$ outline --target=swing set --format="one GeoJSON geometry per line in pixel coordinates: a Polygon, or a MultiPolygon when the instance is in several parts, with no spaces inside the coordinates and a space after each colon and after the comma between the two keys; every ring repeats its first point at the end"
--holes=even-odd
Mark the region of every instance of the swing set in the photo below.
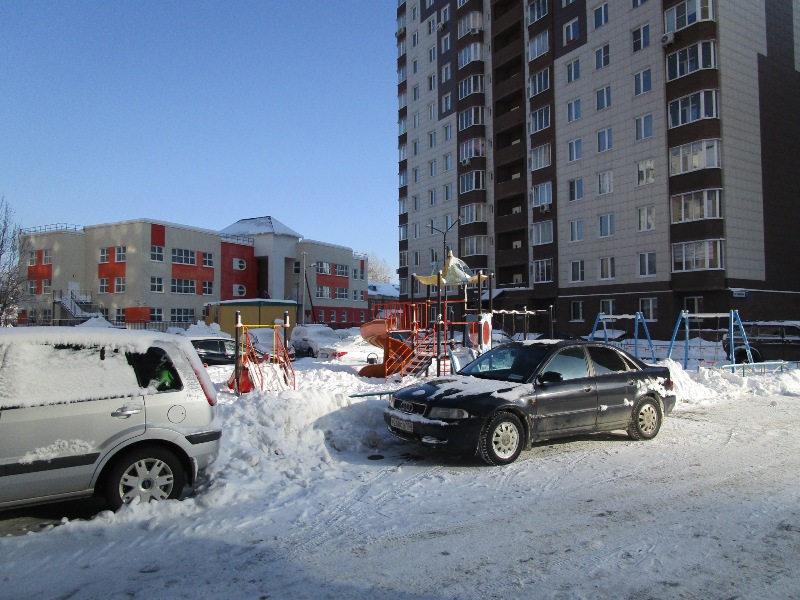
{"type": "Polygon", "coordinates": [[[607,323],[614,323],[619,320],[635,320],[634,333],[634,357],[639,359],[639,329],[641,324],[648,343],[651,355],[652,362],[656,362],[654,346],[647,325],[646,321],[642,312],[636,312],[635,314],[609,315],[599,312],[588,340],[593,341],[598,330],[598,325],[602,325],[604,336],[604,342],[610,343],[607,323]]]}
{"type": "MultiPolygon", "coordinates": [[[[700,328],[701,321],[711,319],[717,319],[717,325],[721,319],[728,319],[727,331],[728,339],[734,341],[734,327],[738,329],[747,358],[747,362],[752,363],[753,359],[750,347],[738,310],[732,310],[727,313],[692,313],[683,309],[679,314],[670,343],[667,358],[671,357],[673,348],[682,325],[684,333],[684,351],[683,368],[687,369],[689,354],[690,325],[691,321],[698,323],[698,338],[702,349],[702,332],[714,332],[718,335],[723,329],[719,328],[710,330],[700,328]]],[[[730,343],[730,363],[735,366],[735,345],[730,343]]],[[[709,361],[712,365],[717,363],[717,353],[720,345],[716,343],[714,351],[714,361],[709,361]]]]}

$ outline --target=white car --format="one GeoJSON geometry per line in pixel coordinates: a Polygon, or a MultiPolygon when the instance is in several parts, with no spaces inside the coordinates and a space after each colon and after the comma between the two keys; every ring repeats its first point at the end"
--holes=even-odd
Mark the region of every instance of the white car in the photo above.
{"type": "Polygon", "coordinates": [[[341,347],[343,340],[337,332],[328,326],[319,324],[308,324],[306,325],[296,325],[292,331],[291,342],[299,356],[309,356],[327,359],[334,358],[340,358],[348,352],[341,347]]]}
{"type": "MultiPolygon", "coordinates": [[[[273,355],[274,347],[275,333],[272,328],[248,328],[248,334],[255,350],[262,355],[264,361],[269,361],[273,355]]],[[[291,342],[287,344],[287,352],[290,360],[293,361],[296,359],[296,350],[291,342]]],[[[283,339],[281,331],[281,340],[283,339]]]]}
{"type": "Polygon", "coordinates": [[[193,485],[201,471],[211,464],[218,454],[222,429],[215,419],[216,390],[190,341],[179,336],[152,332],[94,328],[30,327],[0,330],[0,509],[26,504],[39,503],[98,494],[104,496],[113,510],[128,502],[181,498],[185,485],[193,485]]]}

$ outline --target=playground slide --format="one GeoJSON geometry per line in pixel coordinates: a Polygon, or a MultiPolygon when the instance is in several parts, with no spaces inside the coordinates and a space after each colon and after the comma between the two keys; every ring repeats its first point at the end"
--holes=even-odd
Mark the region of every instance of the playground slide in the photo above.
{"type": "Polygon", "coordinates": [[[359,372],[359,376],[370,377],[386,377],[399,371],[412,355],[413,351],[410,347],[401,341],[389,336],[389,322],[385,319],[378,319],[362,325],[360,329],[362,338],[370,344],[383,349],[383,363],[363,366],[359,372]]]}

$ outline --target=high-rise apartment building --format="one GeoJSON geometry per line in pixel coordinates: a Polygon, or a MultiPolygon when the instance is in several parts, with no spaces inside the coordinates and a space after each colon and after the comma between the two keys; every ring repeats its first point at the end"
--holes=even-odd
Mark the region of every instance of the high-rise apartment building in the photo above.
{"type": "Polygon", "coordinates": [[[397,11],[400,282],[402,295],[418,294],[412,274],[427,274],[441,262],[446,244],[473,268],[493,271],[499,308],[554,308],[559,330],[585,334],[598,314],[642,314],[655,332],[669,333],[683,308],[691,313],[723,313],[736,308],[745,319],[800,318],[800,261],[793,242],[800,227],[800,203],[793,198],[800,174],[792,164],[800,139],[800,118],[791,103],[799,91],[800,3],[789,0],[400,0],[397,11]]]}

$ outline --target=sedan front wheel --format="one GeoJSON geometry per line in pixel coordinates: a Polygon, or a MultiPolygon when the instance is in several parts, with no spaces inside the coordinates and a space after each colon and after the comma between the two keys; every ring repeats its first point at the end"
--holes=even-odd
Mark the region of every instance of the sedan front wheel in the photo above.
{"type": "Polygon", "coordinates": [[[517,416],[508,412],[500,412],[493,416],[483,430],[479,442],[479,451],[483,460],[491,465],[505,465],[514,462],[520,454],[523,446],[524,431],[522,424],[517,416]]]}

